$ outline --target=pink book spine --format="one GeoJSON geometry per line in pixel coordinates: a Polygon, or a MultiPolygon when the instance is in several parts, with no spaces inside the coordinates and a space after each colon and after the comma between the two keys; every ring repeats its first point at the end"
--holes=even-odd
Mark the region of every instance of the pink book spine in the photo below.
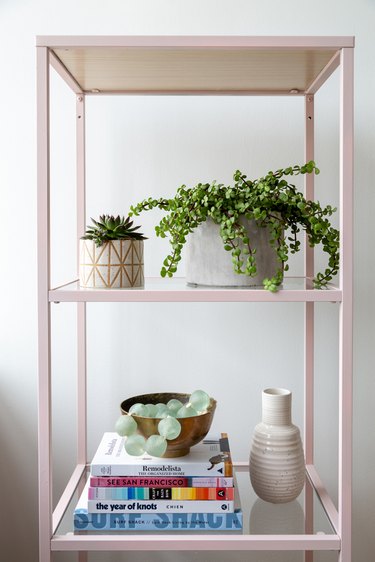
{"type": "Polygon", "coordinates": [[[90,487],[164,487],[172,488],[187,487],[210,487],[214,488],[233,487],[233,477],[156,477],[128,477],[124,476],[112,477],[102,477],[90,476],[90,487]]]}

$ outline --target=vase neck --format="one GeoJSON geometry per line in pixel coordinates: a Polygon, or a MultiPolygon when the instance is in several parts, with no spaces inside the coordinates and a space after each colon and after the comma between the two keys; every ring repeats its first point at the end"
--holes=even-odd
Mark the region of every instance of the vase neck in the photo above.
{"type": "Polygon", "coordinates": [[[291,424],[291,399],[292,395],[290,391],[288,390],[277,388],[270,388],[263,391],[262,396],[262,422],[271,425],[287,425],[291,424]]]}

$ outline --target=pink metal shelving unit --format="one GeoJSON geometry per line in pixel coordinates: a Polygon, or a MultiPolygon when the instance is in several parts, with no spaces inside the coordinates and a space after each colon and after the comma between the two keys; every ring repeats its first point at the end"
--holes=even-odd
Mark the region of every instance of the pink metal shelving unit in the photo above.
{"type": "MultiPolygon", "coordinates": [[[[81,560],[86,559],[88,551],[175,550],[303,550],[306,562],[313,560],[313,551],[336,550],[339,562],[351,562],[351,467],[352,445],[352,213],[353,179],[353,37],[188,37],[52,36],[37,38],[38,182],[39,342],[39,439],[40,562],[50,562],[53,551],[77,551],[81,560]],[[77,139],[77,239],[82,235],[85,225],[85,97],[89,95],[116,94],[242,95],[305,96],[305,152],[307,160],[314,157],[314,95],[336,69],[340,71],[340,201],[341,265],[338,285],[322,291],[313,290],[311,283],[314,269],[313,250],[305,247],[305,278],[285,280],[284,289],[275,294],[260,290],[188,289],[182,280],[167,281],[148,278],[144,290],[110,291],[80,289],[76,279],[64,286],[53,288],[50,282],[50,243],[49,78],[50,65],[58,72],[76,95],[77,139]],[[85,324],[86,302],[177,302],[305,302],[305,421],[304,440],[308,478],[323,507],[332,528],[331,534],[315,533],[313,527],[313,500],[309,485],[305,487],[305,533],[284,535],[234,534],[96,534],[82,535],[60,532],[59,525],[76,490],[84,476],[88,462],[86,450],[86,339],[85,324]],[[54,302],[77,302],[78,348],[77,380],[78,384],[77,465],[56,507],[52,509],[51,484],[51,333],[50,310],[54,302]],[[314,303],[327,301],[340,303],[338,509],[329,497],[314,466],[313,428],[314,351],[314,303]]],[[[305,186],[307,197],[314,198],[313,177],[307,177],[305,186]]],[[[238,462],[238,470],[247,470],[246,463],[238,462]]]]}

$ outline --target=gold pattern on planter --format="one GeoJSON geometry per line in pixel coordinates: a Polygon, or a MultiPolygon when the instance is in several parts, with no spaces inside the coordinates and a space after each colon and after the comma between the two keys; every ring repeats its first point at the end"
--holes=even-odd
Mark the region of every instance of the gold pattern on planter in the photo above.
{"type": "Polygon", "coordinates": [[[144,249],[143,240],[133,240],[129,239],[108,241],[98,247],[93,240],[86,240],[80,239],[80,286],[87,288],[123,288],[144,287],[144,249]]]}

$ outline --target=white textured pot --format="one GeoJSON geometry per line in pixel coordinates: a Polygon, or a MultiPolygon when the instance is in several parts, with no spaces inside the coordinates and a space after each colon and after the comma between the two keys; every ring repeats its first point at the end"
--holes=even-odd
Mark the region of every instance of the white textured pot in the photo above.
{"type": "Polygon", "coordinates": [[[252,485],[257,495],[263,500],[274,503],[285,503],[293,500],[299,495],[303,488],[305,480],[305,469],[304,454],[299,430],[291,421],[291,391],[277,388],[269,388],[262,391],[262,422],[255,427],[250,456],[250,476],[252,485]]]}
{"type": "Polygon", "coordinates": [[[252,277],[234,272],[231,252],[224,249],[223,241],[220,235],[220,225],[215,223],[209,218],[191,233],[187,237],[186,252],[186,279],[189,284],[212,286],[254,286],[252,287],[263,286],[263,279],[274,275],[280,264],[277,260],[276,252],[270,245],[270,235],[267,227],[260,228],[255,221],[249,221],[244,218],[240,222],[246,227],[252,248],[256,248],[257,275],[252,277]]]}
{"type": "Polygon", "coordinates": [[[139,288],[144,286],[144,245],[143,240],[137,240],[129,239],[108,241],[98,247],[93,240],[80,239],[80,286],[87,288],[139,288]]]}

